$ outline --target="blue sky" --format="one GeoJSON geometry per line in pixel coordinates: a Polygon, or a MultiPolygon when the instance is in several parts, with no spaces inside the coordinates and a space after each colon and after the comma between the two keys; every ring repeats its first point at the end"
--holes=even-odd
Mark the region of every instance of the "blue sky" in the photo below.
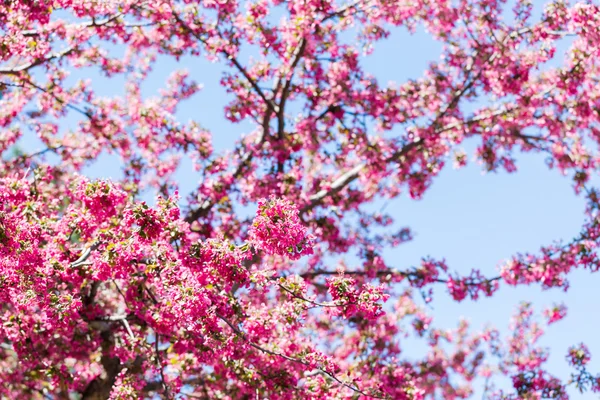
{"type": "MultiPolygon", "coordinates": [[[[547,169],[542,156],[527,154],[518,157],[518,171],[515,175],[502,172],[484,175],[480,167],[472,161],[464,169],[454,170],[449,165],[436,179],[421,201],[413,201],[407,195],[389,203],[386,209],[396,218],[396,226],[409,226],[416,235],[413,241],[385,254],[387,262],[400,268],[417,264],[422,257],[445,258],[450,268],[463,274],[476,267],[489,277],[496,274],[499,263],[517,252],[535,252],[539,247],[560,239],[568,240],[577,235],[583,220],[584,199],[574,195],[569,178],[561,176],[557,171],[547,169]]],[[[571,289],[566,293],[559,290],[542,291],[539,286],[512,288],[503,286],[493,298],[474,302],[467,300],[459,304],[450,300],[443,286],[437,288],[430,312],[434,315],[434,322],[441,327],[454,327],[461,316],[470,319],[473,329],[480,329],[491,322],[506,333],[510,317],[520,301],[531,301],[538,311],[554,303],[565,302],[569,308],[568,317],[548,329],[541,343],[552,349],[548,367],[551,372],[562,378],[571,374],[564,358],[569,346],[581,342],[587,343],[592,355],[591,371],[600,369],[600,343],[597,339],[598,319],[598,301],[594,299],[595,288],[600,282],[600,277],[583,270],[570,275],[571,289]]],[[[192,118],[212,132],[215,149],[220,150],[231,149],[240,135],[250,131],[250,125],[234,125],[225,121],[223,107],[229,99],[219,84],[222,65],[208,62],[203,58],[184,58],[178,63],[170,59],[160,58],[144,89],[144,94],[151,95],[164,85],[165,77],[175,68],[187,68],[194,79],[203,84],[204,89],[180,107],[177,115],[183,123],[192,118]]],[[[383,83],[390,81],[402,82],[409,78],[419,78],[430,62],[439,59],[441,46],[420,30],[412,36],[403,30],[394,32],[390,38],[376,46],[373,56],[363,60],[364,66],[383,83]]],[[[85,70],[73,74],[72,81],[84,77],[91,78],[99,93],[112,96],[123,92],[123,82],[120,78],[107,80],[98,76],[96,72],[85,70]]],[[[120,164],[108,156],[104,156],[85,172],[92,177],[115,178],[120,177],[120,164]]],[[[184,196],[197,184],[197,176],[185,162],[178,174],[184,196]]],[[[410,357],[419,357],[424,347],[412,343],[406,354],[410,357]]],[[[571,389],[571,399],[591,399],[597,397],[590,393],[582,395],[571,389]]],[[[29,138],[20,144],[26,148],[35,148],[38,144],[29,138]]],[[[471,159],[475,141],[464,143],[471,159]]],[[[75,123],[74,116],[62,125],[66,128],[75,123]]]]}

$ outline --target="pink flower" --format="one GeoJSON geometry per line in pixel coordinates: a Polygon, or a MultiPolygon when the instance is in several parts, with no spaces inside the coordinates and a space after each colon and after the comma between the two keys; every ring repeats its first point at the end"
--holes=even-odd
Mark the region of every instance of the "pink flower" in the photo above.
{"type": "Polygon", "coordinates": [[[307,231],[306,227],[302,225],[298,214],[298,209],[289,201],[282,199],[276,199],[272,197],[269,199],[261,199],[258,203],[258,209],[251,228],[249,234],[251,244],[267,253],[268,254],[286,256],[293,260],[299,259],[302,255],[313,254],[313,238],[307,231]]]}
{"type": "Polygon", "coordinates": [[[102,180],[91,182],[82,179],[76,191],[76,195],[82,200],[88,210],[98,219],[106,219],[116,215],[118,207],[124,204],[127,198],[127,194],[110,181],[102,180]]]}
{"type": "Polygon", "coordinates": [[[558,321],[562,319],[566,316],[567,310],[566,306],[563,304],[559,304],[561,305],[555,305],[554,307],[544,310],[544,316],[548,319],[547,324],[551,324],[558,321]]]}

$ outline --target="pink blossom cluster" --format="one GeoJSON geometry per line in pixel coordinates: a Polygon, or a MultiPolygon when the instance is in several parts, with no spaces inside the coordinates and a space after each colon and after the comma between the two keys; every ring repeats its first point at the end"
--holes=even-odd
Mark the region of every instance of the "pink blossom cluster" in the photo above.
{"type": "Polygon", "coordinates": [[[340,305],[343,310],[343,315],[348,318],[358,314],[363,318],[371,320],[375,319],[383,314],[382,305],[390,296],[384,292],[384,287],[380,286],[375,287],[369,284],[365,285],[359,289],[356,285],[356,281],[353,278],[345,276],[342,271],[340,275],[326,280],[329,293],[335,303],[340,305]]]}
{"type": "Polygon", "coordinates": [[[249,233],[250,241],[253,245],[262,250],[268,254],[286,256],[293,260],[299,259],[302,255],[312,254],[313,240],[312,236],[308,234],[306,227],[300,222],[298,208],[288,201],[281,199],[272,198],[268,199],[260,199],[258,202],[258,208],[249,233]]]}
{"type": "Polygon", "coordinates": [[[549,324],[562,320],[567,314],[567,307],[563,304],[557,304],[559,305],[554,305],[554,306],[545,310],[544,311],[544,315],[547,319],[548,324],[549,324]]]}
{"type": "Polygon", "coordinates": [[[455,301],[461,301],[469,295],[472,300],[477,300],[479,296],[479,292],[483,292],[487,297],[492,296],[494,292],[498,289],[499,285],[497,280],[490,280],[483,276],[479,270],[473,270],[470,276],[463,277],[457,279],[449,277],[446,284],[450,294],[455,301]]]}

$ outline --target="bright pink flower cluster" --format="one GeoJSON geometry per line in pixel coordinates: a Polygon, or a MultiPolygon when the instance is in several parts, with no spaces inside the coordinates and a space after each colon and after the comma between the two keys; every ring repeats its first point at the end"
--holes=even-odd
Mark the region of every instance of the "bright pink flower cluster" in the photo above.
{"type": "Polygon", "coordinates": [[[554,305],[554,306],[545,310],[544,311],[544,315],[547,319],[548,324],[549,324],[562,320],[567,314],[567,307],[563,304],[557,304],[559,305],[554,305]]]}
{"type": "Polygon", "coordinates": [[[82,178],[74,195],[82,199],[87,209],[97,218],[101,220],[110,218],[114,216],[118,213],[118,208],[123,205],[127,197],[127,193],[123,191],[108,181],[99,180],[91,182],[82,178]]]}
{"type": "Polygon", "coordinates": [[[487,297],[492,296],[494,292],[498,289],[499,285],[497,280],[490,280],[483,276],[479,270],[473,270],[470,276],[468,276],[456,279],[450,276],[446,284],[450,294],[456,301],[461,301],[469,295],[472,300],[477,300],[479,296],[479,292],[483,292],[487,297]]]}
{"type": "Polygon", "coordinates": [[[356,281],[352,277],[344,276],[342,271],[340,275],[326,280],[328,291],[335,303],[339,305],[345,317],[348,318],[357,314],[362,318],[372,320],[377,318],[383,314],[382,305],[389,297],[385,292],[382,286],[374,286],[367,284],[360,288],[357,288],[356,281]]]}
{"type": "Polygon", "coordinates": [[[521,373],[512,377],[512,381],[513,385],[518,395],[504,396],[501,398],[516,400],[527,398],[541,399],[546,398],[561,400],[568,400],[569,396],[567,395],[564,387],[558,379],[550,376],[542,371],[535,372],[521,373]]]}
{"type": "Polygon", "coordinates": [[[295,261],[304,255],[313,254],[313,237],[308,233],[306,228],[300,220],[298,208],[286,199],[277,199],[272,197],[269,199],[260,199],[258,202],[258,209],[249,232],[250,243],[267,254],[285,256],[295,261]]]}
{"type": "Polygon", "coordinates": [[[135,400],[139,399],[139,393],[142,392],[144,386],[144,382],[137,380],[130,374],[128,374],[128,370],[125,368],[118,374],[116,380],[110,393],[109,400],[135,400]]]}

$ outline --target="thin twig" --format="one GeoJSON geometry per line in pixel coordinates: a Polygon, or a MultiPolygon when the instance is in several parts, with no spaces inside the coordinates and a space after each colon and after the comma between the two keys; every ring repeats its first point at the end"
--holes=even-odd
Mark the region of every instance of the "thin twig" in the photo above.
{"type": "Polygon", "coordinates": [[[163,370],[162,359],[160,355],[159,346],[160,337],[155,331],[155,342],[156,362],[158,368],[159,368],[161,380],[164,391],[165,396],[167,400],[171,399],[170,391],[165,379],[163,370]]]}
{"type": "Polygon", "coordinates": [[[283,285],[278,283],[278,286],[295,298],[299,299],[319,307],[346,307],[348,306],[358,304],[356,303],[351,302],[345,303],[338,303],[334,302],[326,303],[322,303],[311,300],[304,297],[295,293],[283,285]]]}

